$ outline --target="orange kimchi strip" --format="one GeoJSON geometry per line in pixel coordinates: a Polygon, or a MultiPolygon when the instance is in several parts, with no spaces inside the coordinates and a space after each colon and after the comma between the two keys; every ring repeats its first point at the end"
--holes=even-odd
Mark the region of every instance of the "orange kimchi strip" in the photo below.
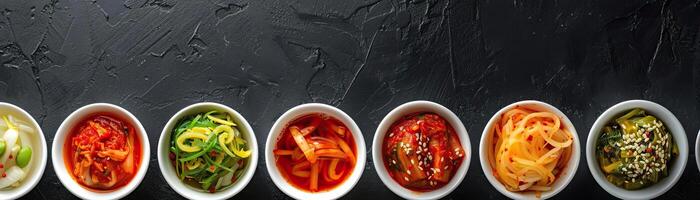
{"type": "Polygon", "coordinates": [[[356,160],[353,152],[349,145],[343,140],[342,139],[338,137],[334,137],[334,139],[338,144],[340,148],[346,155],[349,162],[354,164],[356,160]]]}
{"type": "Polygon", "coordinates": [[[333,140],[327,138],[314,136],[310,138],[314,147],[317,149],[336,149],[338,148],[338,144],[333,140]]]}
{"type": "Polygon", "coordinates": [[[296,164],[292,167],[292,174],[299,177],[303,177],[305,178],[309,177],[310,173],[308,170],[304,170],[309,168],[310,164],[308,161],[303,161],[303,162],[296,164]]]}
{"type": "Polygon", "coordinates": [[[286,150],[277,149],[273,150],[273,152],[274,155],[282,156],[291,155],[293,154],[293,150],[286,150]]]}
{"type": "Polygon", "coordinates": [[[345,128],[343,126],[339,126],[334,123],[335,122],[329,121],[325,121],[325,125],[330,129],[332,130],[339,135],[339,136],[344,137],[346,132],[345,128]]]}
{"type": "Polygon", "coordinates": [[[333,158],[347,159],[347,157],[345,153],[338,149],[321,149],[315,151],[316,156],[320,157],[333,158]]]}
{"type": "Polygon", "coordinates": [[[305,157],[304,153],[302,152],[300,148],[297,147],[293,150],[292,155],[292,160],[294,161],[298,161],[303,158],[305,157]]]}
{"type": "Polygon", "coordinates": [[[316,161],[316,156],[314,152],[315,149],[308,144],[304,136],[302,135],[297,126],[293,126],[289,128],[289,129],[295,141],[306,157],[309,162],[311,163],[315,163],[316,161]]]}
{"type": "Polygon", "coordinates": [[[318,191],[318,185],[319,167],[319,163],[314,163],[312,166],[311,170],[310,179],[310,190],[316,192],[314,191],[318,191]]]}
{"type": "Polygon", "coordinates": [[[344,171],[340,171],[340,173],[336,173],[336,169],[340,160],[338,159],[333,159],[330,164],[328,168],[328,175],[330,179],[334,180],[338,180],[343,175],[344,171]]]}
{"type": "Polygon", "coordinates": [[[314,118],[310,125],[300,130],[300,131],[304,136],[308,135],[316,130],[316,129],[321,122],[321,119],[317,118],[314,118]]]}

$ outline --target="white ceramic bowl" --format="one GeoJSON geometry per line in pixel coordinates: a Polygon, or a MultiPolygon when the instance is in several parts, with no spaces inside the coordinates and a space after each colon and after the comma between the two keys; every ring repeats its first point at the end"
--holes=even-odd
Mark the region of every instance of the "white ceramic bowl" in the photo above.
{"type": "Polygon", "coordinates": [[[52,163],[56,174],[63,185],[74,195],[82,199],[100,200],[103,199],[119,199],[124,197],[137,188],[145,176],[149,165],[150,157],[150,147],[147,133],[138,119],[128,111],[116,105],[105,103],[96,103],[84,106],[71,113],[62,123],[56,132],[52,146],[52,163]],[[126,123],[131,124],[137,131],[140,141],[142,149],[141,162],[138,171],[131,181],[126,185],[117,189],[108,191],[99,191],[92,189],[88,189],[75,181],[68,171],[64,162],[64,145],[71,131],[83,120],[97,113],[108,113],[126,121],[126,123]]]}
{"type": "Polygon", "coordinates": [[[442,105],[428,101],[411,101],[403,104],[397,107],[387,114],[380,123],[377,128],[374,136],[372,148],[372,155],[374,163],[374,167],[383,183],[393,192],[403,198],[410,199],[439,199],[447,195],[457,188],[464,178],[469,168],[470,160],[472,156],[470,139],[465,127],[457,115],[442,105]],[[446,120],[452,126],[459,138],[462,146],[465,152],[462,163],[449,183],[442,187],[432,191],[426,192],[419,192],[410,190],[402,186],[392,179],[384,165],[382,154],[382,149],[384,138],[392,124],[406,115],[418,112],[431,112],[437,114],[446,120]]]}
{"type": "Polygon", "coordinates": [[[11,115],[17,119],[27,123],[30,127],[34,129],[36,136],[32,142],[33,153],[31,162],[32,162],[31,168],[19,187],[16,188],[0,190],[0,199],[17,199],[23,196],[33,189],[36,186],[43,175],[46,166],[47,158],[47,144],[43,132],[41,128],[31,115],[22,109],[14,105],[8,103],[0,102],[0,116],[11,115]]]}
{"type": "Polygon", "coordinates": [[[514,199],[545,199],[553,197],[567,186],[575,175],[580,159],[580,142],[575,128],[567,116],[554,106],[540,101],[528,100],[513,103],[496,112],[488,122],[482,134],[479,151],[482,169],[487,179],[499,192],[508,197],[514,199]],[[492,166],[490,166],[489,158],[492,153],[489,149],[492,143],[492,136],[493,128],[500,119],[502,114],[516,107],[523,107],[537,111],[545,111],[553,113],[559,117],[563,127],[567,129],[573,136],[573,145],[572,154],[564,170],[556,180],[552,186],[552,190],[541,193],[541,198],[537,197],[535,192],[513,192],[508,190],[493,174],[492,166]]]}
{"type": "Polygon", "coordinates": [[[329,105],[317,103],[309,103],[296,106],[283,114],[273,125],[267,138],[265,150],[265,160],[268,173],[276,186],[283,192],[289,196],[296,199],[312,199],[316,200],[337,199],[348,193],[356,184],[359,180],[363,172],[366,161],[366,149],[363,135],[354,120],[345,113],[337,108],[329,105]],[[283,129],[286,128],[289,123],[298,118],[312,113],[321,113],[334,118],[341,122],[352,132],[356,147],[357,153],[357,160],[351,175],[339,185],[332,189],[327,191],[311,192],[301,190],[290,184],[281,174],[277,166],[273,152],[275,146],[283,129]]]}
{"type": "Polygon", "coordinates": [[[700,130],[696,138],[695,149],[696,164],[699,170],[700,170],[700,138],[700,130]]]}
{"type": "Polygon", "coordinates": [[[678,181],[684,170],[687,162],[689,147],[685,131],[678,119],[666,108],[653,102],[642,100],[629,100],[617,104],[611,107],[601,114],[590,129],[586,145],[586,155],[588,166],[596,182],[605,190],[613,196],[623,199],[652,199],[661,195],[670,189],[678,181]],[[650,114],[655,116],[662,121],[671,133],[675,142],[678,146],[680,152],[679,157],[673,161],[670,171],[669,176],[662,179],[657,183],[651,186],[638,190],[628,190],[616,186],[605,179],[595,156],[595,145],[603,127],[610,121],[616,117],[634,108],[641,108],[645,110],[650,114]]]}
{"type": "Polygon", "coordinates": [[[258,147],[256,138],[251,126],[241,114],[229,107],[218,103],[206,102],[189,105],[182,109],[173,116],[167,123],[163,129],[158,144],[157,154],[159,166],[162,174],[167,183],[179,194],[188,199],[226,199],[235,195],[245,188],[252,178],[257,167],[258,157],[258,147]],[[230,187],[224,190],[218,191],[214,193],[205,192],[188,185],[181,181],[177,176],[174,168],[169,158],[169,143],[172,130],[180,120],[188,116],[208,112],[214,110],[225,112],[231,115],[233,121],[237,124],[239,129],[244,136],[252,152],[248,160],[243,176],[230,187]]]}

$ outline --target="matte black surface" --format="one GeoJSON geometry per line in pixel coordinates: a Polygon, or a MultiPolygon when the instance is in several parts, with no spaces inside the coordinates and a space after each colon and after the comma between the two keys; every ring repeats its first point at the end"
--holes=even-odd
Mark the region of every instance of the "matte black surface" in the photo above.
{"type": "MultiPolygon", "coordinates": [[[[241,112],[252,123],[262,152],[270,126],[287,109],[302,103],[319,102],[337,106],[353,117],[361,128],[368,148],[380,120],[393,108],[408,101],[420,99],[435,101],[453,110],[464,122],[472,142],[470,170],[460,187],[445,198],[452,199],[496,199],[505,198],[488,183],[478,163],[478,142],[486,122],[500,107],[524,99],[536,99],[555,105],[571,118],[584,145],[591,125],[601,112],[618,102],[631,99],[646,99],[660,103],[672,111],[684,125],[690,145],[694,146],[700,122],[700,73],[699,64],[700,2],[688,0],[644,1],[472,0],[192,0],[185,1],[163,0],[0,0],[0,100],[22,106],[39,121],[50,145],[56,130],[65,117],[80,106],[96,102],[114,103],[128,109],[140,119],[148,132],[152,154],[147,177],[127,199],[181,199],[165,182],[158,167],[155,150],[162,127],[175,112],[189,104],[205,101],[221,102],[241,112]]],[[[569,186],[558,195],[557,199],[584,198],[612,198],[592,179],[583,154],[577,174],[569,186]]],[[[368,149],[368,162],[360,182],[345,198],[350,199],[398,199],[376,176],[368,149]]],[[[254,179],[235,199],[282,199],[287,198],[273,184],[266,171],[264,156],[260,157],[254,179]]],[[[683,178],[663,198],[696,199],[700,194],[700,178],[692,149],[683,178]]],[[[49,158],[44,177],[26,199],[75,199],[57,179],[49,158]]]]}

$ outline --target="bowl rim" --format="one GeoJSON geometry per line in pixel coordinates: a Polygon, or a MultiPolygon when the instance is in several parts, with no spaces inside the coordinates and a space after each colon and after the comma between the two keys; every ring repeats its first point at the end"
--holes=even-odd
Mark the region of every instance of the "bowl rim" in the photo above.
{"type": "Polygon", "coordinates": [[[698,133],[697,137],[696,135],[695,152],[696,165],[698,168],[699,171],[700,169],[700,131],[699,129],[698,133]]]}
{"type": "Polygon", "coordinates": [[[78,198],[85,199],[119,199],[125,197],[136,189],[145,177],[149,166],[150,156],[150,145],[147,132],[140,121],[129,111],[119,106],[108,103],[92,103],[79,108],[65,118],[57,130],[52,143],[52,163],[54,170],[62,185],[78,198]],[[70,174],[68,174],[63,157],[63,144],[72,128],[83,119],[91,114],[98,113],[105,110],[109,112],[117,113],[124,116],[125,120],[129,120],[138,131],[142,148],[141,165],[136,174],[128,184],[117,189],[108,191],[94,191],[87,189],[76,182],[70,174]],[[91,108],[97,110],[92,112],[91,108]]]}
{"type": "Polygon", "coordinates": [[[248,122],[239,112],[226,105],[214,102],[200,102],[192,104],[181,109],[170,118],[164,126],[159,138],[157,150],[157,158],[161,174],[171,188],[180,195],[189,199],[225,199],[233,197],[245,188],[253,177],[256,170],[259,156],[257,140],[251,125],[248,122]],[[226,112],[231,115],[240,122],[243,127],[248,134],[247,140],[250,144],[249,148],[253,151],[247,165],[247,169],[242,178],[235,182],[233,186],[224,190],[213,193],[204,192],[196,190],[179,180],[176,175],[172,174],[173,168],[170,162],[167,151],[168,147],[167,141],[170,137],[171,131],[181,118],[198,113],[197,109],[204,108],[212,108],[217,110],[226,112]]]}
{"type": "Polygon", "coordinates": [[[31,179],[25,181],[22,186],[2,191],[3,195],[2,199],[17,199],[25,195],[35,188],[40,181],[44,174],[47,162],[48,154],[48,147],[43,131],[41,127],[33,117],[33,116],[19,106],[6,102],[0,102],[0,107],[6,106],[18,113],[22,114],[22,118],[26,118],[29,124],[35,128],[42,147],[42,155],[37,166],[38,167],[35,173],[39,173],[31,179]]]}
{"type": "Polygon", "coordinates": [[[406,199],[439,199],[451,193],[459,186],[467,174],[473,156],[469,135],[464,125],[459,117],[449,109],[435,102],[423,100],[417,100],[404,103],[395,108],[386,115],[378,125],[373,138],[372,155],[374,167],[377,173],[384,185],[397,195],[406,199]],[[460,142],[465,152],[462,163],[455,175],[445,186],[428,192],[417,192],[403,187],[390,177],[384,165],[383,158],[381,154],[384,136],[386,135],[387,131],[397,120],[406,115],[414,112],[432,112],[437,114],[444,118],[452,127],[460,138],[460,142]]]}
{"type": "Polygon", "coordinates": [[[601,187],[610,194],[618,198],[625,199],[650,199],[658,197],[671,189],[680,178],[686,166],[687,162],[689,148],[685,131],[682,125],[672,112],[659,104],[651,101],[638,100],[629,100],[618,103],[605,110],[596,120],[592,126],[589,132],[586,145],[586,157],[589,170],[597,183],[601,187]],[[668,177],[652,186],[637,190],[625,190],[614,185],[602,178],[603,175],[599,168],[595,157],[594,146],[600,133],[599,130],[610,120],[617,115],[634,108],[640,108],[644,109],[663,121],[664,125],[670,130],[679,149],[679,157],[675,159],[673,168],[668,177]]]}
{"type": "Polygon", "coordinates": [[[564,113],[556,107],[542,101],[534,100],[524,100],[512,103],[502,108],[495,113],[486,124],[481,137],[479,151],[481,166],[485,176],[491,185],[502,194],[509,198],[516,199],[543,199],[552,198],[567,187],[576,174],[581,156],[580,141],[575,127],[566,114],[564,113]],[[554,184],[554,188],[549,191],[541,193],[541,197],[537,198],[534,193],[531,192],[523,193],[508,191],[503,184],[492,175],[491,167],[488,158],[488,145],[485,144],[490,140],[491,130],[498,119],[500,119],[502,114],[518,106],[534,106],[552,113],[556,114],[572,135],[573,137],[573,147],[572,156],[567,165],[565,170],[566,174],[562,177],[557,178],[554,184]]]}
{"type": "Polygon", "coordinates": [[[361,130],[353,119],[340,109],[330,105],[319,103],[305,103],[294,107],[288,110],[277,119],[271,128],[266,140],[265,153],[265,162],[268,173],[274,184],[284,193],[290,197],[297,199],[337,199],[350,192],[359,181],[363,173],[366,162],[366,148],[364,138],[361,130]],[[280,134],[282,129],[288,125],[288,123],[298,118],[313,113],[321,113],[332,117],[342,122],[348,128],[349,128],[355,139],[355,143],[357,152],[357,161],[350,177],[335,187],[329,190],[313,193],[301,190],[287,182],[278,169],[275,162],[275,157],[272,152],[280,134]]]}

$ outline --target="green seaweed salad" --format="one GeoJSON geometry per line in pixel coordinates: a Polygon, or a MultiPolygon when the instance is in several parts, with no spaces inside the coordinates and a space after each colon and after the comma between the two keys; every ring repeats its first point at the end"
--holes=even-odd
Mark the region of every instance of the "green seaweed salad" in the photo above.
{"type": "Polygon", "coordinates": [[[637,108],[631,110],[609,123],[602,129],[602,133],[598,138],[596,148],[596,156],[601,169],[604,173],[607,180],[617,186],[629,190],[635,190],[644,188],[653,185],[668,176],[670,164],[678,155],[678,148],[673,139],[672,135],[667,129],[661,121],[654,116],[649,114],[644,110],[637,108]]]}
{"type": "Polygon", "coordinates": [[[169,156],[176,170],[177,176],[188,185],[213,193],[222,190],[226,189],[235,183],[245,171],[251,152],[244,137],[239,130],[237,125],[229,114],[217,111],[212,111],[205,113],[201,113],[183,118],[171,132],[170,151],[169,156]]]}

